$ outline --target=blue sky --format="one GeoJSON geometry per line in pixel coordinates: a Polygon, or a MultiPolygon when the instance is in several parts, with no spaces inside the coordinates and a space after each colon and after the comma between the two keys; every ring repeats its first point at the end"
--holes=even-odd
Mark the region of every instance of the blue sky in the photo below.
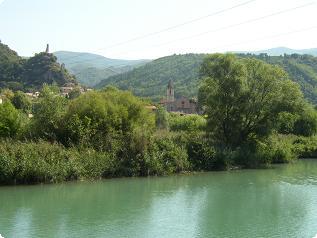
{"type": "Polygon", "coordinates": [[[143,58],[156,58],[167,55],[183,53],[220,52],[239,50],[256,50],[283,46],[300,49],[317,47],[317,5],[314,0],[257,0],[241,7],[227,11],[221,14],[203,19],[172,30],[113,47],[109,47],[124,41],[153,32],[222,10],[247,1],[245,0],[104,0],[0,0],[0,39],[23,56],[29,56],[45,49],[46,43],[50,44],[51,51],[65,50],[97,53],[112,58],[138,59],[143,58]],[[252,20],[285,10],[285,13],[255,21],[252,20]],[[296,10],[286,10],[298,7],[296,10]],[[239,24],[247,21],[251,23],[239,24]]]}

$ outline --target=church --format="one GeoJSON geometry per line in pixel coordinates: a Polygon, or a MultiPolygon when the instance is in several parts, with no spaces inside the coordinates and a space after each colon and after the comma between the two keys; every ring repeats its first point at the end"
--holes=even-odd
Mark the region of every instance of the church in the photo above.
{"type": "Polygon", "coordinates": [[[166,92],[166,98],[161,99],[160,104],[161,105],[166,108],[167,112],[178,112],[184,114],[197,114],[198,112],[197,105],[197,101],[193,99],[190,99],[186,97],[182,96],[179,98],[175,99],[174,93],[174,89],[172,81],[169,81],[166,92]]]}

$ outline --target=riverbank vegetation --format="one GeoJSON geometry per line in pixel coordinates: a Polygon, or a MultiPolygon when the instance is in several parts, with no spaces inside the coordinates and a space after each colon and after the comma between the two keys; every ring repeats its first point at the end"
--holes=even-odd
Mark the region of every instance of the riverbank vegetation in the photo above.
{"type": "Polygon", "coordinates": [[[9,90],[2,90],[3,102],[0,106],[0,184],[10,184],[47,183],[83,179],[95,179],[111,177],[131,176],[166,175],[173,173],[230,169],[234,167],[247,168],[257,168],[272,164],[289,162],[299,157],[309,157],[317,155],[317,115],[314,107],[306,102],[298,85],[288,79],[287,74],[280,68],[255,59],[238,58],[233,55],[222,55],[218,54],[207,57],[201,67],[201,85],[199,91],[199,104],[204,115],[182,115],[175,113],[169,113],[160,107],[154,112],[148,109],[149,101],[134,96],[129,92],[110,87],[97,91],[93,91],[67,98],[60,96],[56,87],[44,85],[39,98],[30,100],[21,92],[13,93],[9,90]]]}

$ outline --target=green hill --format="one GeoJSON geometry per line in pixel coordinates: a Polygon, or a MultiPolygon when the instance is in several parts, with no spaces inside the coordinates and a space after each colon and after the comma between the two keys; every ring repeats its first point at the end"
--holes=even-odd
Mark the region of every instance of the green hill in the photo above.
{"type": "Polygon", "coordinates": [[[99,83],[100,81],[109,77],[115,75],[125,72],[125,70],[121,70],[121,68],[117,68],[111,67],[102,69],[87,65],[77,65],[68,69],[72,74],[76,76],[76,78],[80,83],[89,87],[92,87],[99,83]]]}
{"type": "MultiPolygon", "coordinates": [[[[137,96],[149,97],[156,101],[165,95],[166,86],[169,80],[173,80],[175,89],[176,96],[182,95],[192,97],[196,97],[199,81],[199,71],[200,65],[206,55],[204,54],[188,54],[184,55],[174,55],[158,59],[129,72],[107,78],[97,85],[97,88],[101,88],[107,85],[113,85],[123,89],[127,89],[132,90],[137,96]]],[[[240,57],[254,57],[265,61],[271,64],[278,64],[286,70],[292,80],[300,84],[306,98],[310,101],[317,105],[317,57],[306,55],[299,55],[297,54],[281,56],[269,56],[266,54],[255,55],[247,54],[239,54],[240,57]]]]}
{"type": "Polygon", "coordinates": [[[78,81],[82,84],[92,87],[99,83],[101,81],[111,76],[126,72],[136,67],[143,65],[150,60],[135,60],[113,59],[107,58],[103,56],[95,54],[87,53],[74,52],[64,51],[58,51],[53,54],[57,57],[59,63],[64,63],[66,68],[73,74],[75,75],[78,81]]]}
{"type": "Polygon", "coordinates": [[[1,40],[0,43],[0,87],[4,88],[5,87],[21,87],[21,74],[23,69],[22,66],[24,62],[24,60],[20,57],[18,55],[15,51],[11,50],[7,45],[1,43],[1,40]]]}
{"type": "Polygon", "coordinates": [[[36,90],[42,87],[43,83],[52,84],[57,84],[59,87],[67,83],[76,83],[75,78],[62,66],[57,62],[57,58],[52,54],[43,52],[29,58],[23,58],[19,56],[15,51],[11,50],[8,46],[3,44],[0,41],[0,88],[9,88],[13,90],[36,90]]]}
{"type": "Polygon", "coordinates": [[[201,54],[188,54],[184,55],[174,55],[160,58],[137,68],[131,71],[125,73],[110,77],[104,80],[95,87],[100,88],[109,85],[113,85],[123,89],[128,89],[133,91],[137,95],[151,98],[155,100],[159,100],[165,94],[166,86],[170,80],[173,80],[175,89],[176,96],[192,96],[196,95],[197,91],[199,68],[205,55],[201,54]]]}

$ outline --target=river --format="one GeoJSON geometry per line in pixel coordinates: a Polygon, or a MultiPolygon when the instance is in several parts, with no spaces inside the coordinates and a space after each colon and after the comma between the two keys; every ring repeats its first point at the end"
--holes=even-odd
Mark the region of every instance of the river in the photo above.
{"type": "Polygon", "coordinates": [[[90,237],[94,238],[109,237],[209,237],[314,237],[317,233],[317,160],[302,160],[293,164],[276,166],[272,169],[201,173],[186,175],[177,175],[168,177],[111,179],[94,182],[81,182],[52,185],[17,186],[0,187],[0,234],[6,238],[32,238],[43,237],[47,238],[90,237]]]}

